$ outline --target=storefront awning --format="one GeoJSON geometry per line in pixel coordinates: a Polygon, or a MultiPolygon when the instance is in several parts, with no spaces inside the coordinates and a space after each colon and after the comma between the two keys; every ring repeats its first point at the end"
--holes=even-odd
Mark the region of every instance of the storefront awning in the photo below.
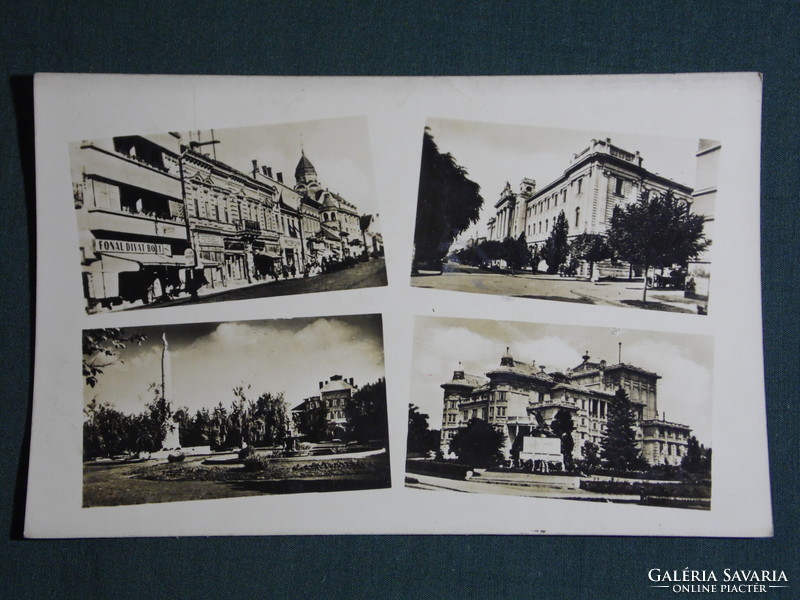
{"type": "Polygon", "coordinates": [[[274,259],[278,259],[281,258],[281,255],[277,253],[269,251],[259,251],[255,253],[257,256],[261,256],[274,259]]]}
{"type": "Polygon", "coordinates": [[[187,267],[186,260],[184,257],[168,256],[151,253],[124,254],[118,253],[103,252],[101,256],[121,260],[128,261],[145,266],[162,266],[187,267]]]}

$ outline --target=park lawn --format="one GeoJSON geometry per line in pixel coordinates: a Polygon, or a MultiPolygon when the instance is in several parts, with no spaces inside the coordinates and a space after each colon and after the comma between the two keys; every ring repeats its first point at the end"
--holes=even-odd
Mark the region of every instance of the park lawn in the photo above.
{"type": "Polygon", "coordinates": [[[246,471],[240,466],[204,466],[201,458],[192,458],[183,463],[104,464],[84,464],[83,507],[109,506],[210,499],[275,494],[357,490],[389,487],[391,483],[387,454],[357,459],[345,459],[341,461],[309,462],[276,465],[263,471],[246,471]]]}

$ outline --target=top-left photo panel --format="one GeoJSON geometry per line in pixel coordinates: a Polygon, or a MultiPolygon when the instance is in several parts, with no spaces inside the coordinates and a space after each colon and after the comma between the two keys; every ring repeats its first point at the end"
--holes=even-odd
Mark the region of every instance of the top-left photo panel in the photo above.
{"type": "Polygon", "coordinates": [[[383,286],[387,284],[383,243],[366,118],[345,118],[243,128],[121,135],[112,138],[84,140],[69,145],[75,214],[79,235],[79,259],[86,312],[93,313],[383,286]]]}

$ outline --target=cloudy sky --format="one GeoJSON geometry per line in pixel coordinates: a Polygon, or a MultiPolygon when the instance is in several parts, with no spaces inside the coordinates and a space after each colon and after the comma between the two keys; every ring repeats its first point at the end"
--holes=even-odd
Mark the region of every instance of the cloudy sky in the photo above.
{"type": "Polygon", "coordinates": [[[535,180],[538,190],[558,178],[569,165],[573,155],[582,151],[589,146],[590,140],[611,138],[613,144],[632,152],[639,151],[643,159],[643,167],[686,185],[693,187],[698,139],[669,138],[594,131],[529,127],[447,119],[429,119],[427,124],[440,151],[451,153],[459,164],[466,168],[469,178],[480,185],[484,205],[479,223],[466,231],[460,239],[486,235],[486,222],[494,213],[494,205],[508,180],[514,191],[518,191],[521,180],[526,177],[535,180]]]}
{"type": "Polygon", "coordinates": [[[667,420],[689,425],[702,444],[711,445],[711,420],[713,340],[706,336],[627,330],[453,318],[419,317],[415,320],[413,361],[410,400],[428,414],[431,428],[440,428],[443,391],[439,385],[450,380],[460,361],[465,372],[481,376],[498,365],[507,346],[515,360],[545,365],[547,372],[575,367],[582,362],[581,356],[587,351],[594,361],[604,359],[610,364],[617,363],[621,344],[622,361],[657,373],[663,377],[658,383],[658,410],[666,413],[667,420]]]}
{"type": "MultiPolygon", "coordinates": [[[[215,129],[213,137],[220,144],[201,146],[199,150],[217,159],[245,173],[252,172],[252,160],[256,159],[259,165],[271,167],[274,174],[282,171],[285,184],[294,188],[294,173],[301,156],[301,146],[314,166],[321,186],[339,194],[357,207],[361,214],[380,214],[380,209],[376,201],[371,152],[366,117],[353,117],[231,129],[215,129]]],[[[190,141],[211,141],[211,130],[182,132],[179,142],[169,135],[149,136],[172,148],[178,144],[190,141]]]]}
{"type": "Polygon", "coordinates": [[[210,408],[221,402],[228,407],[234,398],[232,388],[243,384],[252,386],[248,396],[254,399],[264,392],[283,392],[291,407],[317,392],[318,382],[339,374],[360,386],[384,376],[382,325],[380,315],[353,316],[157,326],[125,329],[126,333],[145,333],[148,339],[140,346],[132,345],[122,352],[123,362],[107,368],[94,389],[84,385],[84,401],[88,403],[94,396],[101,402],[108,402],[125,413],[139,413],[153,397],[147,385],[161,380],[161,333],[166,333],[172,364],[173,407],[188,406],[193,412],[202,407],[210,408]]]}

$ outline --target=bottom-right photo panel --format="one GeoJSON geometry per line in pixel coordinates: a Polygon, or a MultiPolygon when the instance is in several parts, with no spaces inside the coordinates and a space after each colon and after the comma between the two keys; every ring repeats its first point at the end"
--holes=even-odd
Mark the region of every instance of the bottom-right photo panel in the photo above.
{"type": "Polygon", "coordinates": [[[709,336],[629,329],[454,318],[419,317],[415,320],[405,486],[421,490],[522,496],[709,510],[711,505],[712,475],[712,424],[713,339],[709,336]]]}

